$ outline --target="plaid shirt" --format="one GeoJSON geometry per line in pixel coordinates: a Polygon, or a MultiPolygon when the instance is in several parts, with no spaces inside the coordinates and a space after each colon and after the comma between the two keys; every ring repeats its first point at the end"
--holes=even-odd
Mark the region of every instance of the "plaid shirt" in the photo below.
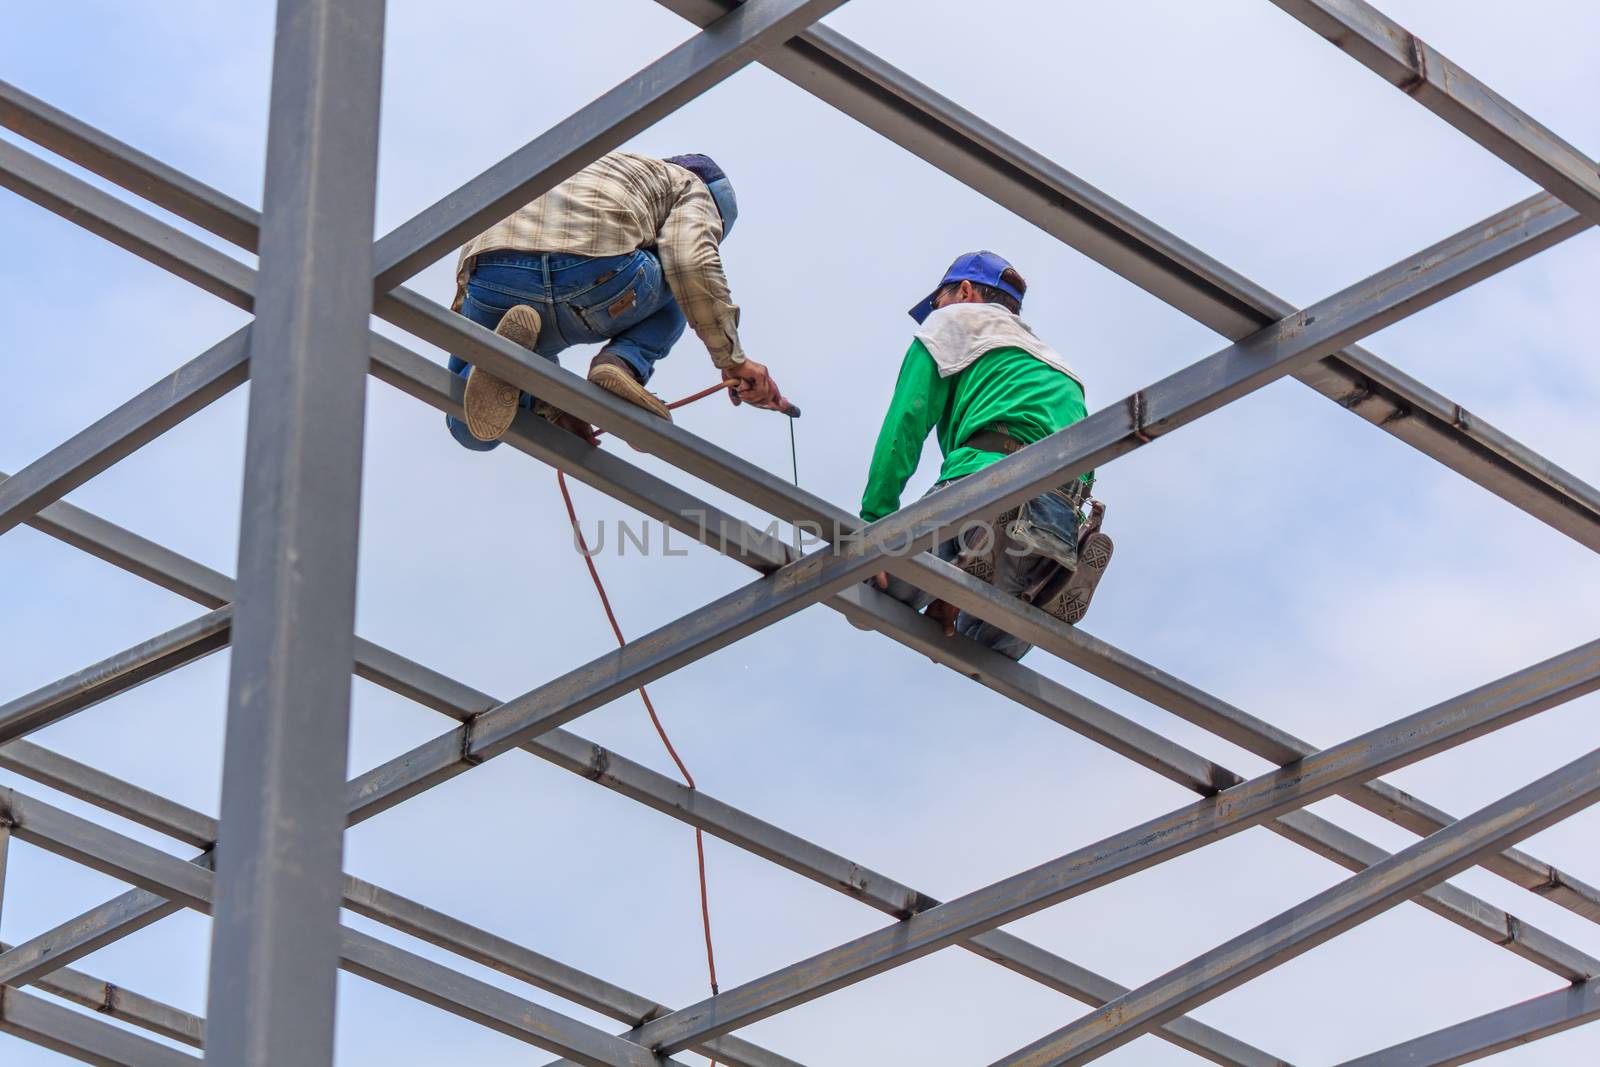
{"type": "Polygon", "coordinates": [[[640,249],[652,249],[660,259],[664,278],[689,323],[701,339],[717,367],[726,368],[745,359],[737,334],[739,308],[733,303],[718,251],[723,223],[707,186],[690,171],[662,160],[629,153],[611,153],[592,164],[477,237],[463,248],[458,266],[454,310],[460,310],[475,255],[498,250],[565,253],[598,257],[628,254],[640,249]]]}

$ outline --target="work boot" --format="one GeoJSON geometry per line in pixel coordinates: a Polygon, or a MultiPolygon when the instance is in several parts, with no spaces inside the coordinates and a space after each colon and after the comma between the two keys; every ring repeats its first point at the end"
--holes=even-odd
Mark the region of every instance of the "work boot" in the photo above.
{"type": "MultiPolygon", "coordinates": [[[[470,433],[479,440],[494,441],[505,435],[516,415],[522,393],[516,386],[475,365],[469,373],[463,399],[465,420],[470,433]]],[[[497,334],[531,351],[537,343],[542,323],[538,313],[532,306],[518,305],[506,310],[495,330],[497,334]]]]}
{"type": "Polygon", "coordinates": [[[961,569],[982,581],[993,584],[996,567],[997,554],[1012,544],[1006,532],[1017,516],[1020,509],[1013,507],[984,523],[965,523],[957,534],[958,555],[955,563],[961,569]]]}
{"type": "Polygon", "coordinates": [[[664,402],[654,394],[646,390],[634,369],[622,358],[603,351],[592,360],[587,377],[590,382],[611,393],[661,418],[672,421],[670,411],[664,402]]]}
{"type": "Polygon", "coordinates": [[[1108,565],[1114,548],[1112,539],[1097,530],[1086,537],[1078,549],[1078,564],[1058,596],[1052,597],[1049,602],[1039,606],[1068,625],[1075,625],[1085,616],[1096,588],[1108,565]]]}

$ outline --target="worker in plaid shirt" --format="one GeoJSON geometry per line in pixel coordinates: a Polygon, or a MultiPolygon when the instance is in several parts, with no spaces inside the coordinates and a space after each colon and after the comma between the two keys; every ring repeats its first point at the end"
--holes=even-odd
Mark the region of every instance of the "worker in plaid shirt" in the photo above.
{"type": "MultiPolygon", "coordinates": [[[[765,366],[745,356],[737,332],[739,309],[732,301],[718,250],[737,218],[737,202],[727,176],[707,155],[690,155],[659,159],[621,152],[607,155],[483,233],[461,250],[453,310],[552,361],[573,344],[604,343],[588,370],[589,381],[670,421],[668,408],[644,386],[688,324],[701,339],[737,402],[781,411],[786,403],[765,366]]],[[[448,418],[450,432],[462,445],[479,451],[494,448],[522,406],[594,443],[592,426],[453,356],[450,369],[466,377],[464,421],[448,418]]]]}

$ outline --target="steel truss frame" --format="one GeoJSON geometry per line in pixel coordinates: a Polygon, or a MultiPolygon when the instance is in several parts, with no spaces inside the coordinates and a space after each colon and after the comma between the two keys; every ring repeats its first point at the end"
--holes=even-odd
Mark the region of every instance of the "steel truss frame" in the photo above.
{"type": "Polygon", "coordinates": [[[20,991],[27,984],[232,1064],[331,1063],[335,966],[583,1064],[653,1064],[687,1048],[737,1066],[776,1067],[794,1062],[731,1034],[737,1028],[953,944],[1095,1007],[999,1063],[1079,1064],[1149,1031],[1212,1062],[1253,1067],[1286,1062],[1182,1014],[1407,898],[1554,973],[1566,987],[1351,1063],[1457,1064],[1600,1017],[1600,960],[1444,881],[1476,864],[1598,923],[1600,892],[1513,844],[1600,798],[1600,752],[1590,754],[1460,820],[1379,780],[1382,774],[1600,688],[1599,640],[1324,750],[921,553],[939,532],[1147,444],[1280,377],[1292,376],[1582,544],[1600,551],[1600,492],[1355,344],[1363,337],[1600,222],[1600,174],[1592,161],[1362,0],[1273,0],[1547,190],[1305,309],[1295,309],[833,31],[813,24],[843,0],[657,0],[703,28],[699,34],[378,241],[370,240],[383,0],[279,0],[263,214],[0,81],[0,125],[262,258],[259,272],[13,145],[0,141],[0,184],[255,315],[255,320],[0,484],[0,533],[25,523],[207,608],[198,618],[0,707],[0,766],[202,850],[189,863],[13,790],[0,790],[0,902],[11,836],[113,875],[137,888],[25,943],[0,947],[0,1029],[95,1064],[197,1063],[195,1056],[20,991]],[[976,476],[871,525],[526,353],[401,286],[459,242],[753,61],[761,63],[1224,335],[1228,346],[976,476]],[[818,601],[1199,794],[1198,802],[946,903],[566,732],[564,723],[818,601]],[[505,702],[353,635],[353,582],[365,373],[445,412],[459,412],[461,380],[363,323],[369,309],[418,338],[463,355],[774,517],[820,530],[828,544],[806,556],[674,485],[523,414],[507,442],[758,572],[750,584],[570,673],[505,702]],[[341,830],[516,747],[879,909],[896,923],[677,1011],[340,871],[341,830]],[[1357,872],[1321,895],[1134,990],[996,929],[1007,922],[1257,824],[1357,872]],[[253,379],[238,582],[60,501],[61,497],[247,380],[253,379]],[[234,649],[221,822],[28,742],[25,735],[226,646],[234,649]],[[1281,768],[1248,780],[1046,677],[938,628],[859,580],[881,566],[1281,768]],[[185,907],[215,913],[209,1022],[73,970],[71,962],[185,907]],[[461,725],[346,784],[340,809],[349,671],[456,719],[461,725]],[[628,1025],[615,1036],[338,923],[341,906],[628,1025]],[[1424,838],[1394,855],[1302,809],[1339,793],[1424,838]]]}

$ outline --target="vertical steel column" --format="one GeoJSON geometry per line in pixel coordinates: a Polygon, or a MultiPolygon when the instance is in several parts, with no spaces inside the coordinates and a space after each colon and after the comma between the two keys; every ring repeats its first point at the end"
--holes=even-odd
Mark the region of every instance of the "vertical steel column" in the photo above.
{"type": "Polygon", "coordinates": [[[256,317],[250,340],[252,381],[245,461],[237,601],[222,793],[217,889],[208,1008],[207,1061],[234,1067],[315,1067],[332,1061],[354,607],[384,12],[384,0],[278,0],[256,317]]]}

